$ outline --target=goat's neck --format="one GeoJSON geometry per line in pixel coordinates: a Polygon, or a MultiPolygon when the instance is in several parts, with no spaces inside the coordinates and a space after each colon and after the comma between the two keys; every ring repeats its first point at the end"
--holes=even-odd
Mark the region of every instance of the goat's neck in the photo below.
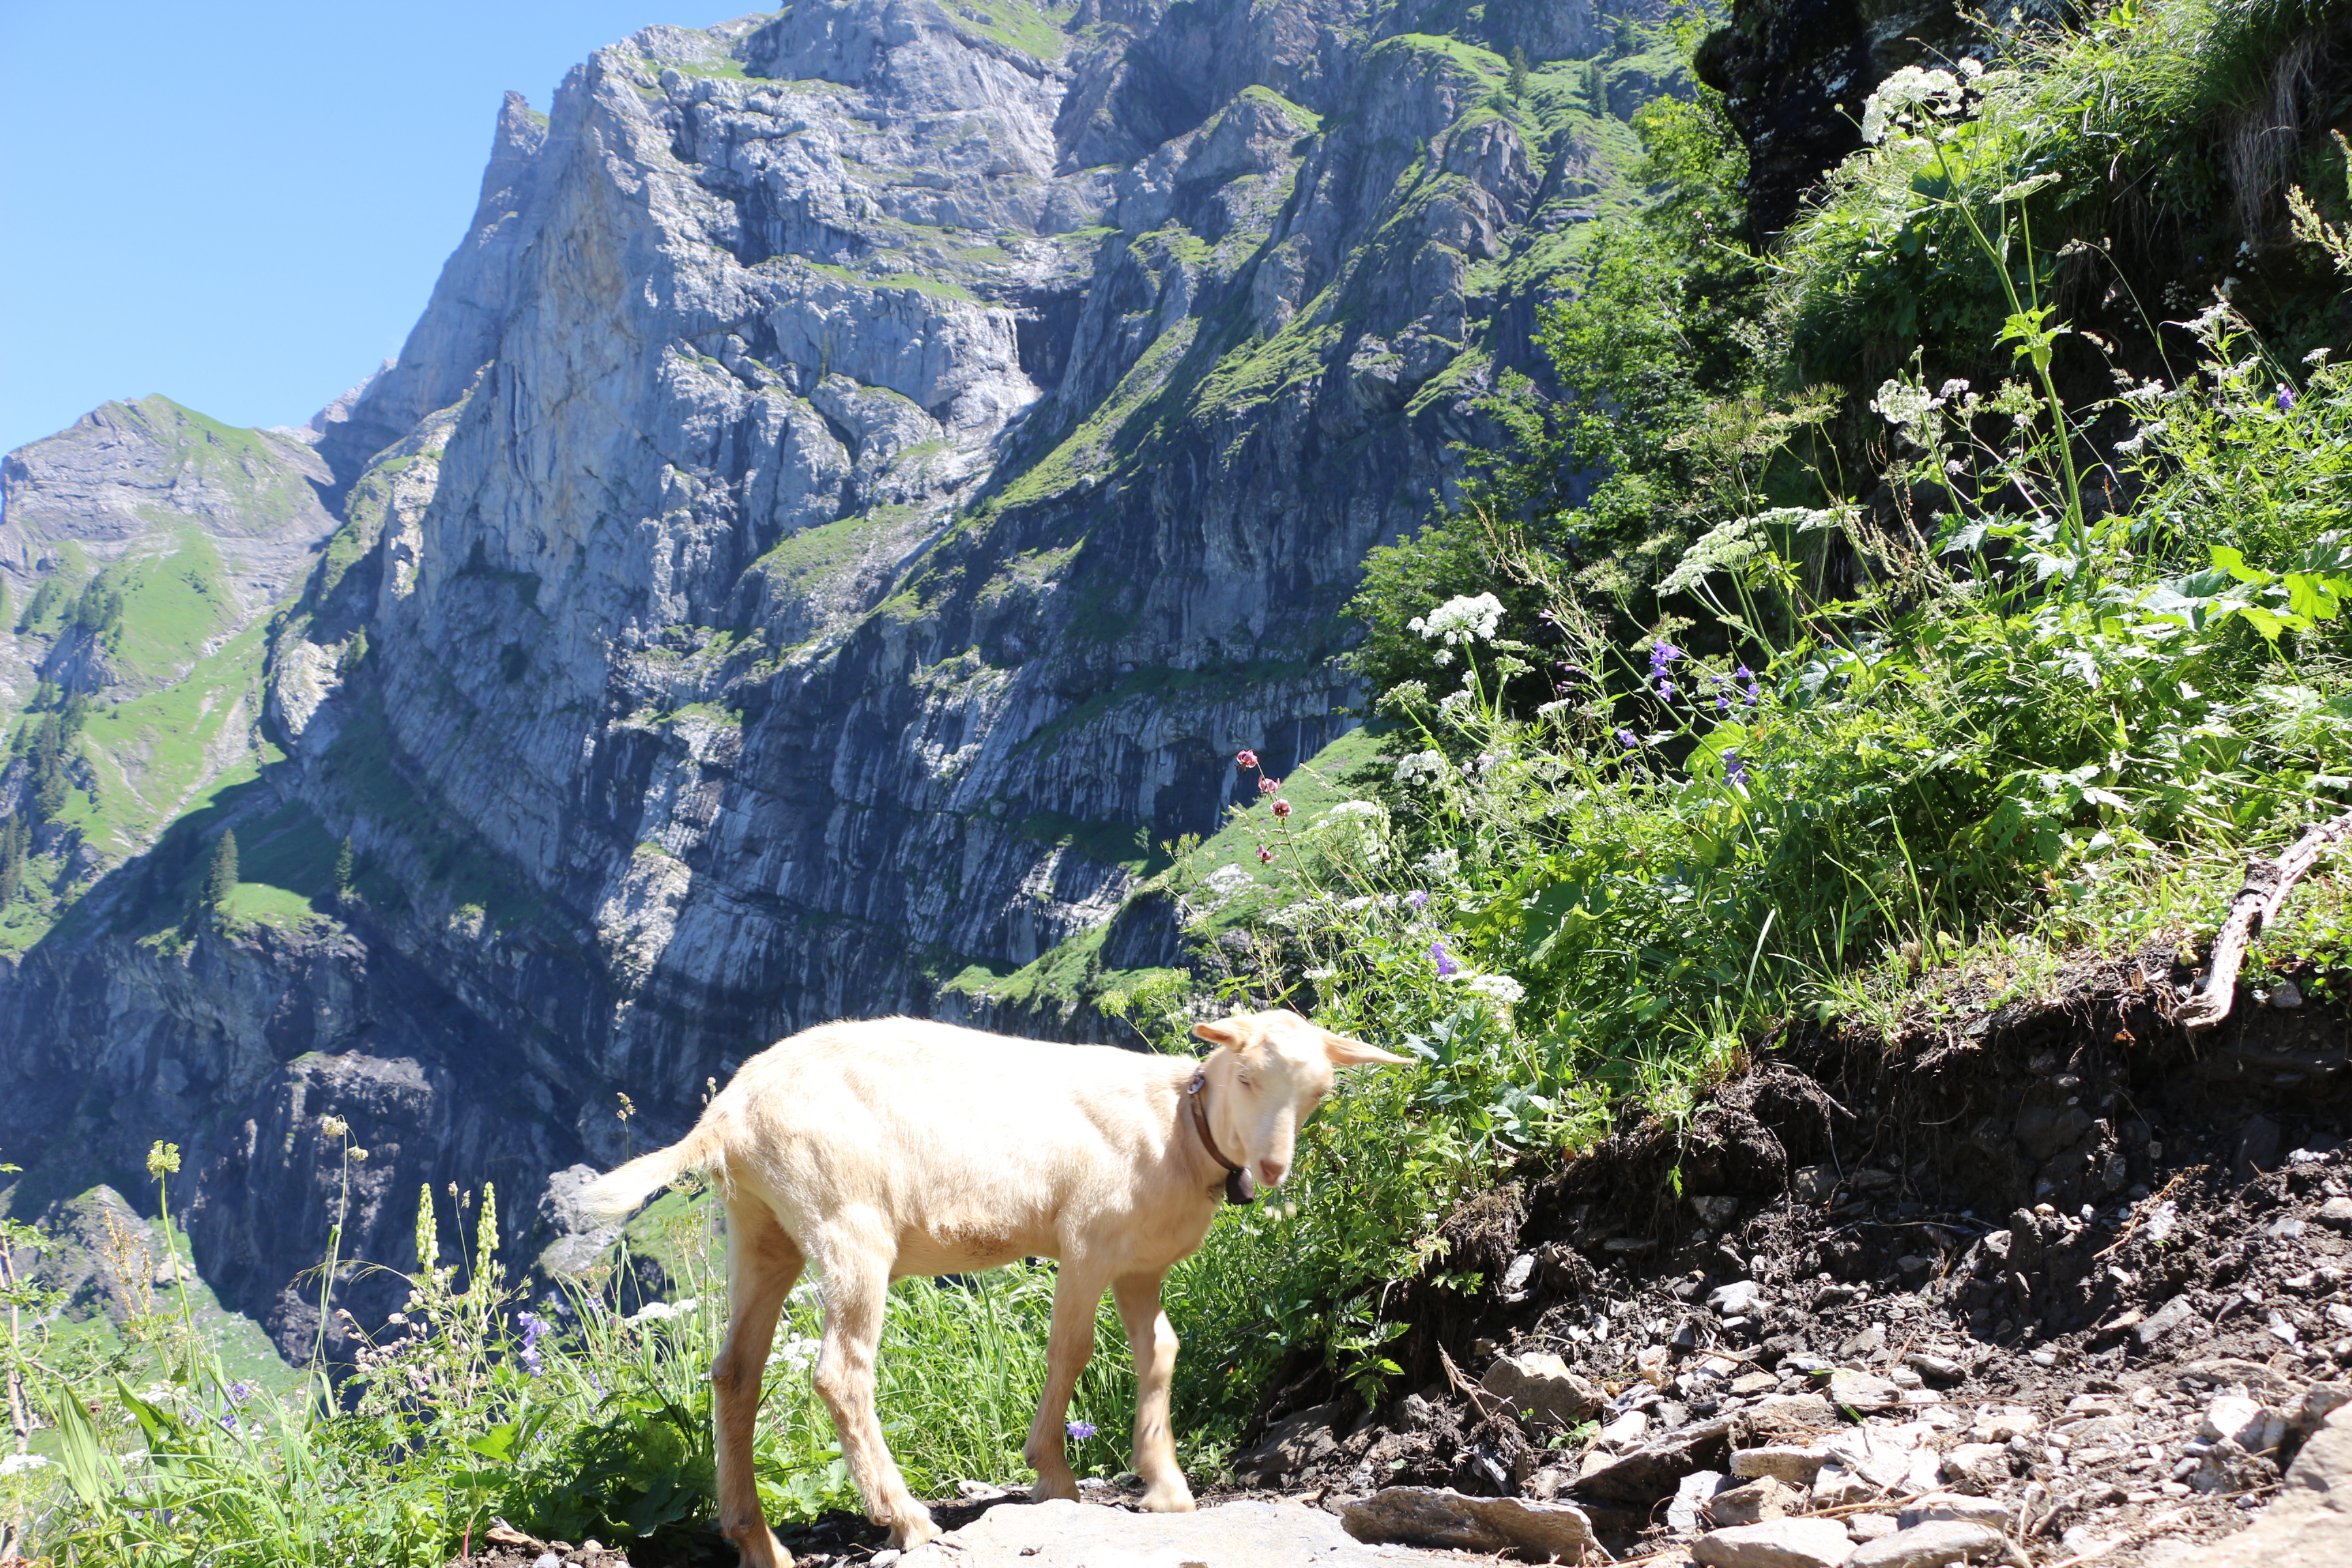
{"type": "MultiPolygon", "coordinates": [[[[1246,1152],[1232,1113],[1239,1093],[1233,1082],[1236,1068],[1233,1052],[1221,1045],[1201,1062],[1199,1069],[1203,1075],[1204,1110],[1210,1130],[1224,1156],[1246,1166],[1246,1152]]],[[[1228,1171],[1207,1148],[1203,1147],[1188,1102],[1191,1098],[1181,1086],[1176,1110],[1178,1142],[1185,1149],[1188,1161],[1200,1180],[1199,1184],[1221,1193],[1228,1171]]]]}

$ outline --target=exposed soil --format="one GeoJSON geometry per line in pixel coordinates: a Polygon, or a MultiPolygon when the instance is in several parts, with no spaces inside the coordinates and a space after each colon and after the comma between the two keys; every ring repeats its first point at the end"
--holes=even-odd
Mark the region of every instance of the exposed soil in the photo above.
{"type": "MultiPolygon", "coordinates": [[[[1201,1499],[1280,1493],[1334,1507],[1391,1485],[1574,1501],[1617,1555],[1675,1557],[1710,1517],[1671,1506],[1691,1471],[1727,1471],[1735,1450],[1839,1436],[1911,1451],[1906,1479],[1863,1483],[1832,1467],[1783,1500],[1790,1515],[1834,1508],[1858,1538],[1890,1528],[1902,1495],[1931,1489],[1999,1502],[2005,1531],[2038,1565],[2094,1552],[2102,1568],[2154,1568],[2239,1527],[2272,1492],[2304,1431],[2273,1431],[2266,1452],[2198,1437],[2210,1404],[2233,1392],[2291,1416],[2311,1385],[2352,1378],[2352,1026],[2337,1005],[2271,1006],[2247,994],[2221,1028],[2192,1038],[2169,1020],[2193,972],[2166,947],[2065,971],[2056,1001],[1991,1008],[1982,982],[1948,981],[1895,1040],[1817,1030],[1785,1038],[1701,1108],[1686,1128],[1631,1127],[1589,1154],[1476,1200],[1448,1221],[1452,1268],[1478,1268],[1486,1283],[1467,1296],[1419,1283],[1403,1290],[1399,1394],[1370,1411],[1313,1364],[1273,1380],[1239,1487],[1204,1488],[1201,1499]],[[1590,1422],[1532,1421],[1479,1386],[1502,1356],[1551,1352],[1602,1397],[1590,1422]],[[1755,1305],[1717,1292],[1746,1281],[1755,1305]]],[[[842,1513],[778,1533],[809,1564],[865,1562],[886,1543],[864,1520],[842,1513]]],[[[958,1499],[937,1506],[950,1529],[988,1505],[958,1499]]]]}
{"type": "Polygon", "coordinates": [[[2350,1027],[2339,1007],[2242,1001],[2221,1027],[2193,1039],[2168,1020],[2192,972],[2167,947],[2067,971],[2056,1003],[1985,1011],[1982,987],[1962,983],[1896,1041],[1822,1033],[1790,1038],[1713,1098],[1685,1131],[1635,1128],[1564,1168],[1478,1200],[1449,1222],[1456,1251],[1489,1281],[1475,1297],[1416,1287],[1404,1308],[1415,1328],[1396,1350],[1412,1393],[1369,1413],[1313,1369],[1268,1400],[1265,1426],[1281,1439],[1257,1459],[1267,1480],[1332,1501],[1383,1485],[1449,1486],[1473,1494],[1555,1497],[1584,1505],[1613,1550],[1648,1553],[1691,1536],[1665,1523],[1678,1468],[1724,1469],[1730,1451],[1759,1438],[1736,1424],[1673,1458],[1674,1436],[1792,1393],[1828,1392],[1835,1369],[1877,1380],[1885,1405],[1848,1404],[1832,1420],[1907,1431],[1940,1457],[1936,1485],[2008,1503],[2011,1531],[2041,1563],[2121,1537],[2103,1564],[2163,1563],[2194,1541],[2235,1530],[2274,1486],[2302,1432],[2285,1433],[2270,1454],[2204,1454],[2196,1430],[2212,1398],[2233,1389],[2291,1414],[2310,1384],[2352,1376],[2352,1212],[2323,1223],[2325,1201],[2352,1194],[2350,1027]],[[1607,1393],[1602,1447],[1662,1456],[1657,1466],[1611,1466],[1474,1386],[1501,1354],[1548,1351],[1607,1393]],[[1712,1292],[1751,1281],[1767,1305],[1750,1312],[1709,1308],[1712,1292]],[[1951,1450],[1990,1439],[2000,1459],[1951,1450]],[[1661,1381],[1640,1375],[1646,1349],[1661,1381]]]}

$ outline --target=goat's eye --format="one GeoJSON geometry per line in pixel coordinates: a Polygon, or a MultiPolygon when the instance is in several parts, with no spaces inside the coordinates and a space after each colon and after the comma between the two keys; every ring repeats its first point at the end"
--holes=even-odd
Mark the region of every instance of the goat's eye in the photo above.
{"type": "Polygon", "coordinates": [[[1237,1083],[1242,1089],[1253,1090],[1255,1087],[1255,1080],[1254,1075],[1244,1072],[1237,1075],[1237,1083]]]}

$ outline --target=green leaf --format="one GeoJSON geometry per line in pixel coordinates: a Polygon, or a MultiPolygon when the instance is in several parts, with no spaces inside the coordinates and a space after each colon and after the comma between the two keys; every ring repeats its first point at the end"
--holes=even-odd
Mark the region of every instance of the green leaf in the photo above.
{"type": "Polygon", "coordinates": [[[122,1480],[119,1466],[106,1447],[89,1415],[71,1388],[60,1383],[57,1388],[52,1410],[59,1437],[60,1461],[72,1489],[87,1507],[101,1508],[109,1496],[121,1488],[122,1480]]]}
{"type": "Polygon", "coordinates": [[[509,1422],[494,1427],[480,1436],[470,1440],[466,1445],[467,1449],[502,1464],[511,1464],[514,1460],[520,1434],[519,1424],[509,1422]]]}
{"type": "Polygon", "coordinates": [[[2241,582],[2258,584],[2266,584],[2272,580],[2272,574],[2249,565],[2244,561],[2242,552],[2234,547],[2215,545],[2209,547],[2209,553],[2213,566],[2241,582]]]}

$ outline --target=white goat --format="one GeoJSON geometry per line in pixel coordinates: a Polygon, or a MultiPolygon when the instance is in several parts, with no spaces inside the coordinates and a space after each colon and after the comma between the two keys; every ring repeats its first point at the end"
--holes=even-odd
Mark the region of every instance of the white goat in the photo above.
{"type": "Polygon", "coordinates": [[[1330,1089],[1336,1065],[1406,1063],[1405,1058],[1323,1030],[1294,1013],[1266,1012],[1195,1026],[1215,1047],[1202,1063],[1113,1048],[1032,1042],[906,1018],[830,1024],[783,1040],[746,1062],[681,1142],[607,1173],[584,1194],[590,1214],[617,1219],[684,1171],[713,1175],[729,1221],[730,1322],[712,1372],[720,1526],[751,1568],[788,1568],[792,1559],[767,1528],[754,1486],[751,1452],[761,1377],[782,1302],[807,1264],[820,1271],[825,1310],[824,1349],[814,1377],[871,1518],[906,1549],[940,1533],[890,1457],[874,1409],[874,1369],[888,1285],[893,1277],[969,1272],[1037,1255],[1059,1259],[1045,1388],[1024,1448],[1041,1499],[1077,1496],[1063,1443],[1067,1401],[1092,1351],[1096,1305],[1112,1289],[1134,1357],[1139,1386],[1132,1453],[1148,1510],[1191,1510],[1192,1496],[1176,1458],[1167,1412],[1178,1342],[1160,1304],[1164,1272],[1199,1247],[1228,1187],[1277,1186],[1291,1168],[1297,1128],[1330,1089]]]}

